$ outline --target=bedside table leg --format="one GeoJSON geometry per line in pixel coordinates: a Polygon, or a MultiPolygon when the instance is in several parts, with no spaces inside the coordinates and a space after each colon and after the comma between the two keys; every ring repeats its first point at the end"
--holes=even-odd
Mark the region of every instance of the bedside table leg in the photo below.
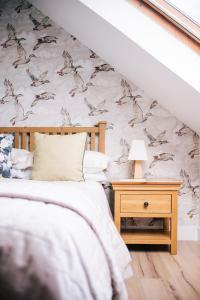
{"type": "Polygon", "coordinates": [[[172,195],[173,199],[172,200],[172,210],[171,227],[171,254],[173,255],[177,254],[177,194],[175,191],[172,195]]]}
{"type": "Polygon", "coordinates": [[[171,240],[170,253],[173,255],[177,254],[177,218],[175,217],[174,216],[171,220],[171,240]]]}
{"type": "Polygon", "coordinates": [[[170,249],[170,254],[172,255],[176,255],[177,253],[177,243],[173,244],[171,244],[170,249]]]}

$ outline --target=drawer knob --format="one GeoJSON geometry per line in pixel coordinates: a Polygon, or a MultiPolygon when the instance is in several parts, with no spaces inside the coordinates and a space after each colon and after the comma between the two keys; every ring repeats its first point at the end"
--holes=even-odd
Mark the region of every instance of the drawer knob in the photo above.
{"type": "Polygon", "coordinates": [[[149,204],[146,200],[144,203],[144,208],[146,208],[150,205],[149,204]]]}

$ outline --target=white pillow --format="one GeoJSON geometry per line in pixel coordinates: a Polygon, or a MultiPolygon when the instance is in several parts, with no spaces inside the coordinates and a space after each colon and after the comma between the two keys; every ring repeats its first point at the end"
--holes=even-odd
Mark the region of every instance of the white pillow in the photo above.
{"type": "Polygon", "coordinates": [[[85,153],[83,163],[83,172],[86,173],[93,174],[98,173],[106,169],[107,169],[109,162],[109,157],[103,153],[95,151],[85,151],[85,153]]]}
{"type": "MultiPolygon", "coordinates": [[[[22,179],[31,180],[32,176],[32,170],[31,168],[23,170],[24,169],[20,170],[13,168],[11,170],[11,178],[20,179],[22,179]]],[[[90,181],[105,182],[107,181],[107,178],[104,172],[100,172],[95,174],[84,173],[84,178],[87,182],[88,179],[90,181]]]]}
{"type": "Polygon", "coordinates": [[[107,180],[107,178],[104,172],[102,170],[101,172],[93,174],[88,173],[84,173],[84,179],[87,180],[95,181],[100,182],[106,182],[107,180]]]}
{"type": "MultiPolygon", "coordinates": [[[[105,181],[107,179],[105,174],[102,171],[106,169],[109,163],[109,157],[103,153],[102,153],[95,151],[85,151],[85,153],[83,163],[83,171],[85,180],[105,181]]],[[[33,153],[23,149],[19,149],[13,148],[11,152],[11,162],[12,160],[13,171],[11,172],[11,176],[15,178],[26,179],[30,179],[31,177],[31,170],[33,163],[33,153]],[[30,170],[25,170],[28,169],[30,170]]]]}
{"type": "Polygon", "coordinates": [[[11,152],[11,155],[12,167],[17,170],[24,170],[30,168],[32,168],[33,162],[33,153],[32,153],[28,151],[23,149],[19,149],[13,148],[11,152]]]}

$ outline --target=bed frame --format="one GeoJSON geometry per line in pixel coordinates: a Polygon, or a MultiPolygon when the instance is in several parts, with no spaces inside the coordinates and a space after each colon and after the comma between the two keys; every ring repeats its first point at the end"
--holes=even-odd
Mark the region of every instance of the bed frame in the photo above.
{"type": "Polygon", "coordinates": [[[0,127],[0,133],[10,133],[14,135],[14,147],[28,150],[33,152],[34,146],[34,134],[35,132],[47,134],[52,135],[58,134],[59,135],[65,135],[78,133],[83,132],[87,132],[88,136],[87,141],[87,150],[98,151],[104,153],[105,151],[105,137],[106,121],[100,121],[96,126],[92,127],[0,127]]]}

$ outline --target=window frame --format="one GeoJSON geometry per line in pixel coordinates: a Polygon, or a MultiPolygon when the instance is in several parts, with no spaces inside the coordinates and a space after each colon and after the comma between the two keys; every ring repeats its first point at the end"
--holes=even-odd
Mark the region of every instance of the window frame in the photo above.
{"type": "Polygon", "coordinates": [[[141,0],[144,2],[159,13],[176,26],[183,31],[198,43],[200,44],[200,27],[197,22],[194,21],[185,14],[171,3],[166,0],[141,0]]]}

